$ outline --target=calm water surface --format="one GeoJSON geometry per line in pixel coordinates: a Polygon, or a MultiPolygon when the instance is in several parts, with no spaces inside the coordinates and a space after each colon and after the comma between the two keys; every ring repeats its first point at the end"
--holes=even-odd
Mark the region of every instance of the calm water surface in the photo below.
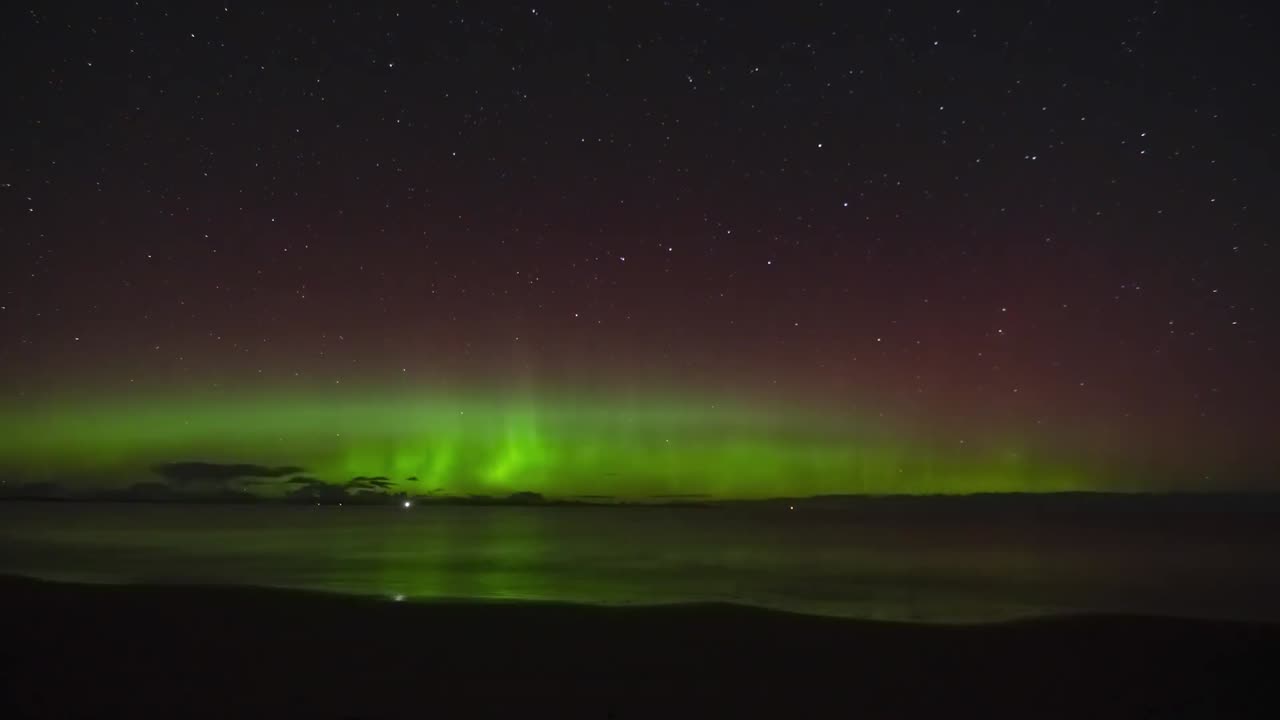
{"type": "Polygon", "coordinates": [[[548,600],[611,604],[649,604],[710,601],[743,603],[801,612],[884,619],[951,622],[993,620],[1062,612],[1133,612],[1280,621],[1280,530],[1257,518],[1180,518],[1168,520],[1075,516],[1048,521],[998,517],[948,517],[925,513],[854,513],[836,510],[522,507],[370,507],[117,505],[0,503],[0,573],[102,583],[217,583],[372,594],[398,600],[455,598],[548,600]]]}

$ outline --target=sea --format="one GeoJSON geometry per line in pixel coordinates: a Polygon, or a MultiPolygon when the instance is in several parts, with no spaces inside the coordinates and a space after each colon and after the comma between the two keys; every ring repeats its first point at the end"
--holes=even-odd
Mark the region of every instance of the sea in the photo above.
{"type": "Polygon", "coordinates": [[[783,505],[720,507],[215,505],[0,502],[0,573],[82,583],[224,585],[295,589],[376,596],[391,602],[474,601],[488,602],[539,601],[616,605],[732,603],[801,613],[908,622],[975,623],[1080,613],[1159,615],[1280,622],[1280,524],[1275,513],[1073,509],[1061,512],[915,507],[814,508],[783,505]]]}

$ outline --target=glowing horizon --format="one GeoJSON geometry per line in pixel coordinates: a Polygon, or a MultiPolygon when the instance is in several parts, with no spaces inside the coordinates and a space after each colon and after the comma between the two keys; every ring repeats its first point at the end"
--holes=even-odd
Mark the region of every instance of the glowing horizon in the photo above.
{"type": "MultiPolygon", "coordinates": [[[[1117,489],[1114,481],[1046,460],[1013,443],[979,442],[947,448],[844,417],[794,408],[769,407],[705,398],[652,396],[646,399],[561,394],[550,397],[444,393],[422,390],[412,393],[261,393],[251,397],[169,397],[73,400],[42,404],[33,412],[0,413],[0,466],[15,476],[103,486],[156,479],[150,468],[167,462],[197,461],[299,466],[305,475],[337,486],[356,476],[389,478],[396,492],[500,495],[528,491],[555,497],[606,495],[624,498],[670,495],[704,495],[720,499],[839,494],[1034,492],[1117,489]]],[[[262,483],[260,491],[270,495],[288,486],[284,477],[262,483]]]]}

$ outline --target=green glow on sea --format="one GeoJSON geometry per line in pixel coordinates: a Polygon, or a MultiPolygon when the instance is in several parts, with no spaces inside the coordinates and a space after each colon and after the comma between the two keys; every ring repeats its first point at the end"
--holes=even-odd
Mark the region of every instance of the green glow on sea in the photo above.
{"type": "MultiPolygon", "coordinates": [[[[909,438],[907,434],[842,415],[689,396],[611,397],[602,395],[464,394],[420,390],[376,393],[267,392],[236,396],[147,395],[130,398],[67,398],[0,412],[0,468],[11,476],[108,487],[156,479],[149,469],[162,462],[192,461],[301,466],[307,476],[338,485],[356,476],[385,476],[397,492],[500,495],[531,490],[553,498],[592,495],[632,498],[703,495],[723,499],[840,494],[1027,492],[1116,489],[1083,469],[1051,461],[1009,439],[960,445],[909,438]]],[[[283,480],[260,481],[254,490],[268,494],[289,489],[283,480]]]]}

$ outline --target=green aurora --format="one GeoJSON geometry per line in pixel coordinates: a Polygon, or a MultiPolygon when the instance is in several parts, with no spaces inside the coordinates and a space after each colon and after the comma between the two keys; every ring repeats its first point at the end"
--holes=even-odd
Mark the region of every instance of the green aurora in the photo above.
{"type": "MultiPolygon", "coordinates": [[[[158,463],[192,460],[302,466],[306,475],[338,485],[355,476],[385,476],[405,493],[502,494],[531,490],[552,497],[598,495],[625,498],[689,495],[734,499],[841,494],[1032,492],[1118,489],[1099,472],[1050,460],[1015,442],[930,443],[850,418],[791,408],[765,407],[694,397],[644,397],[467,395],[421,392],[335,394],[268,392],[249,397],[176,397],[66,400],[40,403],[26,411],[0,410],[0,471],[23,480],[54,480],[71,486],[108,487],[155,479],[150,470],[158,463]]],[[[266,496],[289,489],[283,479],[254,486],[266,496]]]]}

